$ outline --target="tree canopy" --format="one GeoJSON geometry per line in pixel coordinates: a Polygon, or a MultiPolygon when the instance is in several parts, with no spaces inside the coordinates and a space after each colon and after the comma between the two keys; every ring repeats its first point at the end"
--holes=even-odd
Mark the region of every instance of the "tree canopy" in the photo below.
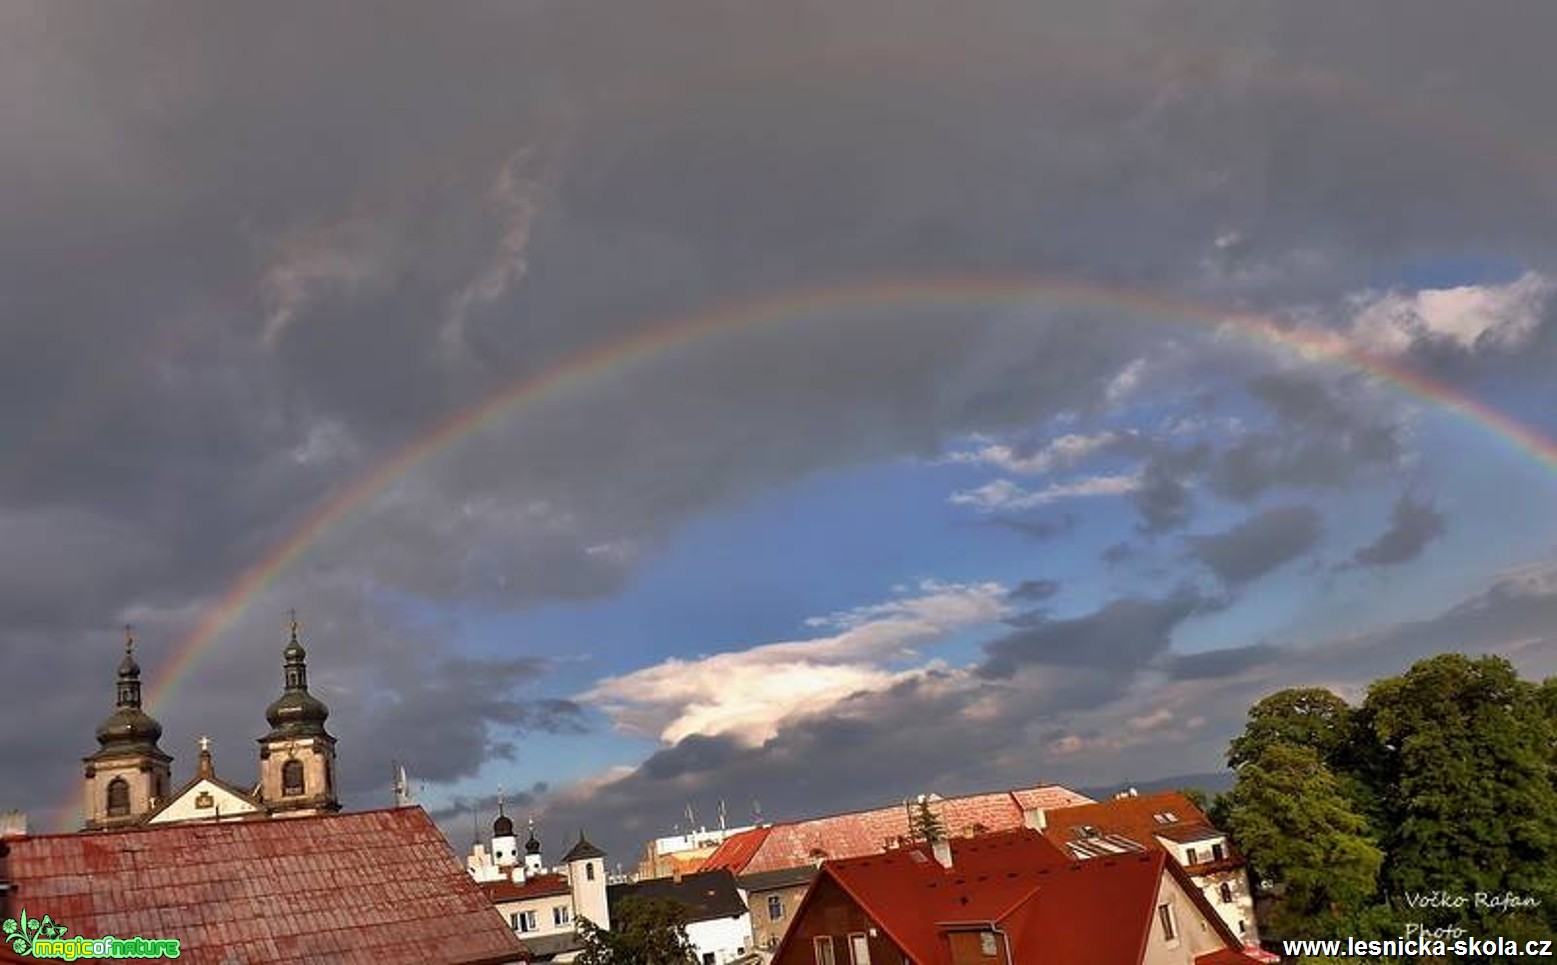
{"type": "Polygon", "coordinates": [[[585,919],[578,920],[583,949],[575,961],[581,965],[696,965],[696,951],[687,936],[684,905],[667,899],[627,898],[613,905],[611,929],[604,929],[585,919]]]}
{"type": "Polygon", "coordinates": [[[1238,773],[1234,788],[1217,799],[1212,811],[1244,853],[1274,902],[1270,930],[1285,937],[1316,937],[1371,933],[1401,935],[1406,921],[1434,928],[1461,927],[1479,935],[1539,935],[1557,924],[1557,681],[1530,683],[1503,658],[1447,654],[1420,661],[1400,676],[1375,680],[1359,708],[1323,688],[1302,688],[1273,693],[1251,708],[1245,732],[1230,743],[1229,762],[1238,773]],[[1500,906],[1486,898],[1513,895],[1526,907],[1500,906]],[[1429,906],[1436,895],[1459,907],[1429,906]]]}

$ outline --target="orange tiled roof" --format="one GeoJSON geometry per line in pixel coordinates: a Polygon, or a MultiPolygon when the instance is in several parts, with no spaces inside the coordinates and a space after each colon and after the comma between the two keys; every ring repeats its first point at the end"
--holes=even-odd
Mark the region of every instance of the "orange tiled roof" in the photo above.
{"type": "MultiPolygon", "coordinates": [[[[739,876],[815,864],[820,858],[849,858],[878,853],[909,836],[908,811],[901,803],[887,807],[777,824],[732,836],[703,864],[702,869],[727,868],[739,876]]],[[[949,835],[957,837],[1024,827],[1024,809],[1065,807],[1092,803],[1089,798],[1056,784],[940,799],[931,805],[949,835]]]]}
{"type": "Polygon", "coordinates": [[[1084,839],[1077,829],[1092,828],[1100,835],[1122,837],[1151,849],[1162,848],[1157,836],[1189,843],[1222,833],[1212,827],[1203,812],[1181,793],[1170,791],[1063,808],[1047,812],[1044,836],[1062,848],[1084,839]]]}
{"type": "Polygon", "coordinates": [[[524,961],[525,949],[457,859],[432,821],[419,807],[336,815],[224,823],[171,824],[111,832],[9,838],[8,874],[16,889],[10,908],[65,924],[71,935],[180,939],[180,960],[195,963],[265,963],[269,965],[327,961],[344,965],[408,965],[431,961],[474,964],[524,961]]]}

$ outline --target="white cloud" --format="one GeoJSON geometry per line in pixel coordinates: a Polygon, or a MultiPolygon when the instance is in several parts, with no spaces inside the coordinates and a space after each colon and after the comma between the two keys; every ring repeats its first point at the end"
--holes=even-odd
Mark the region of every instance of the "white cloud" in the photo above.
{"type": "Polygon", "coordinates": [[[971,507],[983,512],[1017,511],[1035,508],[1066,499],[1127,494],[1139,488],[1141,479],[1136,473],[1091,476],[1065,483],[1055,483],[1041,489],[1028,489],[1003,478],[973,489],[956,492],[950,498],[951,504],[971,507]]]}
{"type": "Polygon", "coordinates": [[[362,217],[347,217],[320,228],[295,233],[282,242],[279,252],[260,278],[260,292],[267,309],[261,332],[266,345],[273,345],[296,320],[311,298],[322,288],[354,290],[380,277],[393,258],[393,233],[383,225],[362,217]]]}
{"type": "Polygon", "coordinates": [[[1504,285],[1471,285],[1411,292],[1368,292],[1348,298],[1352,337],[1371,351],[1394,355],[1405,352],[1418,342],[1430,339],[1448,341],[1468,350],[1481,346],[1514,349],[1525,342],[1538,325],[1557,287],[1557,282],[1538,273],[1530,272],[1504,285]]]}
{"type": "MultiPolygon", "coordinates": [[[[1120,434],[1111,430],[1090,435],[1070,433],[1057,437],[1041,448],[1031,453],[1024,453],[1009,445],[991,442],[976,436],[976,441],[983,442],[978,448],[951,453],[942,460],[949,463],[991,466],[1007,472],[1026,475],[1036,475],[1074,466],[1121,440],[1120,434]]],[[[1114,378],[1115,383],[1122,379],[1139,379],[1138,363],[1132,363],[1114,378]]]]}
{"type": "Polygon", "coordinates": [[[851,695],[863,691],[880,691],[943,666],[933,662],[901,670],[892,664],[917,657],[916,648],[935,643],[963,629],[994,622],[1007,614],[1006,588],[997,583],[945,584],[931,581],[920,584],[920,595],[849,610],[808,621],[809,626],[838,630],[833,636],[768,644],[692,659],[673,658],[630,673],[602,680],[579,698],[603,709],[621,730],[673,743],[693,734],[730,736],[754,746],[776,735],[786,719],[825,711],[851,695]]]}

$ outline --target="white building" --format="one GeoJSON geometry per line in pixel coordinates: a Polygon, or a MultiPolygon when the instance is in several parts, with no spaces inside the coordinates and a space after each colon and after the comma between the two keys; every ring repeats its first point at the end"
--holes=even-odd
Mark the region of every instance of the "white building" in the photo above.
{"type": "Polygon", "coordinates": [[[577,931],[578,920],[583,917],[603,928],[610,928],[604,853],[581,836],[566,855],[560,868],[546,870],[533,823],[522,847],[518,845],[512,820],[505,815],[500,797],[498,818],[494,821],[490,849],[476,841],[467,860],[467,870],[531,952],[533,961],[571,962],[581,947],[577,931]]]}
{"type": "Polygon", "coordinates": [[[695,949],[701,965],[724,965],[748,953],[752,940],[750,913],[745,900],[738,889],[733,875],[726,869],[642,881],[635,883],[613,885],[607,890],[611,906],[619,910],[620,903],[635,898],[671,900],[680,904],[685,908],[687,935],[695,949]]]}

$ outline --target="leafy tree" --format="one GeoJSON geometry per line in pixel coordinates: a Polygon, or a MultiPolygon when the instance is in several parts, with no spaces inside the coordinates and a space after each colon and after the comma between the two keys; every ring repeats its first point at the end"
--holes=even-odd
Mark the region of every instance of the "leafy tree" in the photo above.
{"type": "Polygon", "coordinates": [[[1273,741],[1241,764],[1236,785],[1217,801],[1227,829],[1249,860],[1257,879],[1268,883],[1279,898],[1271,923],[1274,931],[1289,936],[1322,937],[1356,932],[1359,921],[1373,903],[1384,855],[1371,838],[1366,822],[1354,809],[1337,778],[1313,747],[1273,741]]]}
{"type": "Polygon", "coordinates": [[[1182,795],[1203,812],[1207,811],[1210,806],[1210,797],[1204,790],[1197,787],[1186,787],[1179,789],[1178,793],[1182,795]]]}
{"type": "Polygon", "coordinates": [[[1227,758],[1229,766],[1236,770],[1244,764],[1254,760],[1273,745],[1292,745],[1312,748],[1326,765],[1333,766],[1343,757],[1351,731],[1352,710],[1346,702],[1330,691],[1322,688],[1297,688],[1279,691],[1261,700],[1251,708],[1244,734],[1231,741],[1227,758]]]}
{"type": "MultiPolygon", "coordinates": [[[[1376,745],[1377,772],[1373,775],[1385,815],[1387,860],[1384,879],[1392,897],[1440,892],[1461,896],[1508,891],[1539,898],[1547,916],[1557,901],[1557,791],[1553,785],[1553,727],[1543,700],[1544,690],[1522,680],[1504,658],[1444,654],[1415,664],[1403,676],[1381,680],[1371,686],[1360,716],[1376,745]]],[[[1444,921],[1483,929],[1482,933],[1510,935],[1521,918],[1538,920],[1535,915],[1477,908],[1472,902],[1457,915],[1443,915],[1444,921]]]]}
{"type": "Polygon", "coordinates": [[[578,927],[583,949],[575,961],[581,965],[696,965],[696,952],[686,933],[685,906],[669,899],[628,898],[612,907],[612,929],[603,929],[586,919],[579,919],[578,927]]]}

